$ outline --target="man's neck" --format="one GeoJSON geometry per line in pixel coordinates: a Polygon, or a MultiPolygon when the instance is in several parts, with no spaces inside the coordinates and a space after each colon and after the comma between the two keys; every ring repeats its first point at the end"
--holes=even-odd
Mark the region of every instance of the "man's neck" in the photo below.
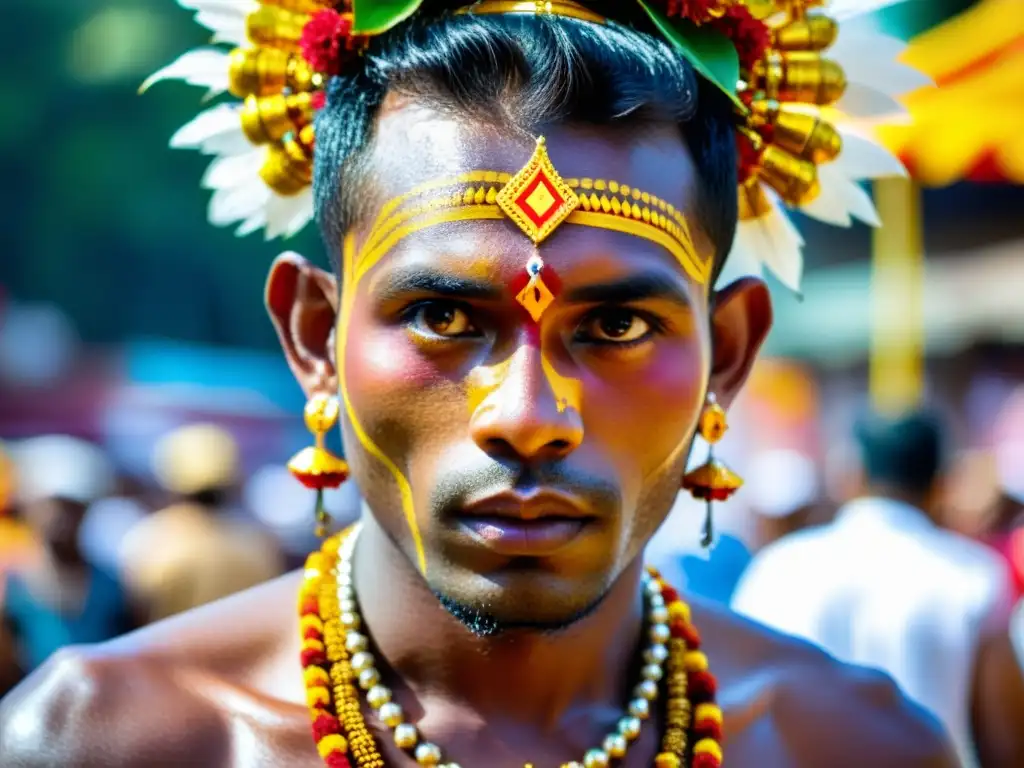
{"type": "Polygon", "coordinates": [[[486,638],[475,636],[440,606],[439,601],[403,553],[368,514],[356,548],[354,575],[361,613],[380,656],[413,691],[438,696],[471,708],[482,715],[544,728],[556,727],[567,711],[580,706],[622,706],[631,693],[633,664],[639,647],[643,617],[641,590],[642,563],[638,562],[622,574],[600,605],[582,620],[559,632],[513,631],[486,638]]]}

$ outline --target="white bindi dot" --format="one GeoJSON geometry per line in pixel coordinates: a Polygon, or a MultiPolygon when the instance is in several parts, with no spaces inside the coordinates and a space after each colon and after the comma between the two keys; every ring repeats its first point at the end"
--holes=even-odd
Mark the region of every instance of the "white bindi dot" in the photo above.
{"type": "Polygon", "coordinates": [[[542,271],[544,264],[543,260],[539,256],[535,255],[527,261],[526,268],[527,272],[532,276],[538,275],[542,271]]]}

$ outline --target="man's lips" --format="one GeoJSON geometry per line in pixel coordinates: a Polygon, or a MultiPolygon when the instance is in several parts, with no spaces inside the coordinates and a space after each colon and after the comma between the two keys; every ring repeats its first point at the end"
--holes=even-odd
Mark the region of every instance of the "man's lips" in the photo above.
{"type": "Polygon", "coordinates": [[[526,494],[507,492],[474,501],[463,507],[458,516],[459,525],[480,545],[506,556],[539,557],[551,555],[566,547],[579,537],[595,518],[579,501],[572,497],[558,492],[544,490],[526,494]]]}

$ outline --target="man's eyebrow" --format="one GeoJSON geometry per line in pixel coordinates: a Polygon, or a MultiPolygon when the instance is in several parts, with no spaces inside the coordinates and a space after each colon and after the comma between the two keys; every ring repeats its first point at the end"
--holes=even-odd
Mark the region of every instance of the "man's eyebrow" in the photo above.
{"type": "Polygon", "coordinates": [[[490,283],[457,276],[434,269],[417,267],[415,268],[397,269],[379,277],[373,281],[372,291],[379,300],[393,300],[413,294],[432,294],[470,300],[498,300],[504,295],[501,288],[490,283]]]}
{"type": "Polygon", "coordinates": [[[632,275],[605,283],[598,283],[580,286],[566,290],[565,301],[579,303],[602,303],[619,304],[652,299],[664,299],[687,306],[691,305],[691,300],[683,285],[677,280],[658,272],[651,272],[632,275]]]}

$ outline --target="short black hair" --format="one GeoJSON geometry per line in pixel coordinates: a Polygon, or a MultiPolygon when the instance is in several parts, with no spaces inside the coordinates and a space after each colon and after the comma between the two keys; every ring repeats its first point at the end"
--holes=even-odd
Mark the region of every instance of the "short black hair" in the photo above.
{"type": "Polygon", "coordinates": [[[866,479],[870,485],[883,486],[911,494],[924,494],[932,488],[943,467],[944,449],[944,431],[940,417],[932,411],[917,410],[893,417],[869,413],[859,418],[855,431],[866,479]]]}
{"type": "Polygon", "coordinates": [[[450,13],[467,2],[438,2],[427,2],[414,19],[373,40],[354,70],[330,79],[326,105],[317,117],[314,186],[317,219],[326,247],[337,270],[341,242],[346,231],[367,212],[360,210],[361,188],[370,172],[367,161],[376,115],[388,92],[395,90],[422,98],[425,103],[525,133],[535,126],[560,122],[606,125],[620,122],[650,120],[676,122],[693,158],[698,178],[698,215],[716,250],[716,273],[732,246],[737,220],[737,172],[732,103],[718,88],[697,76],[690,64],[662,38],[641,30],[651,26],[639,6],[617,2],[587,2],[588,8],[607,12],[617,22],[601,25],[560,17],[519,14],[473,16],[450,13]]]}

